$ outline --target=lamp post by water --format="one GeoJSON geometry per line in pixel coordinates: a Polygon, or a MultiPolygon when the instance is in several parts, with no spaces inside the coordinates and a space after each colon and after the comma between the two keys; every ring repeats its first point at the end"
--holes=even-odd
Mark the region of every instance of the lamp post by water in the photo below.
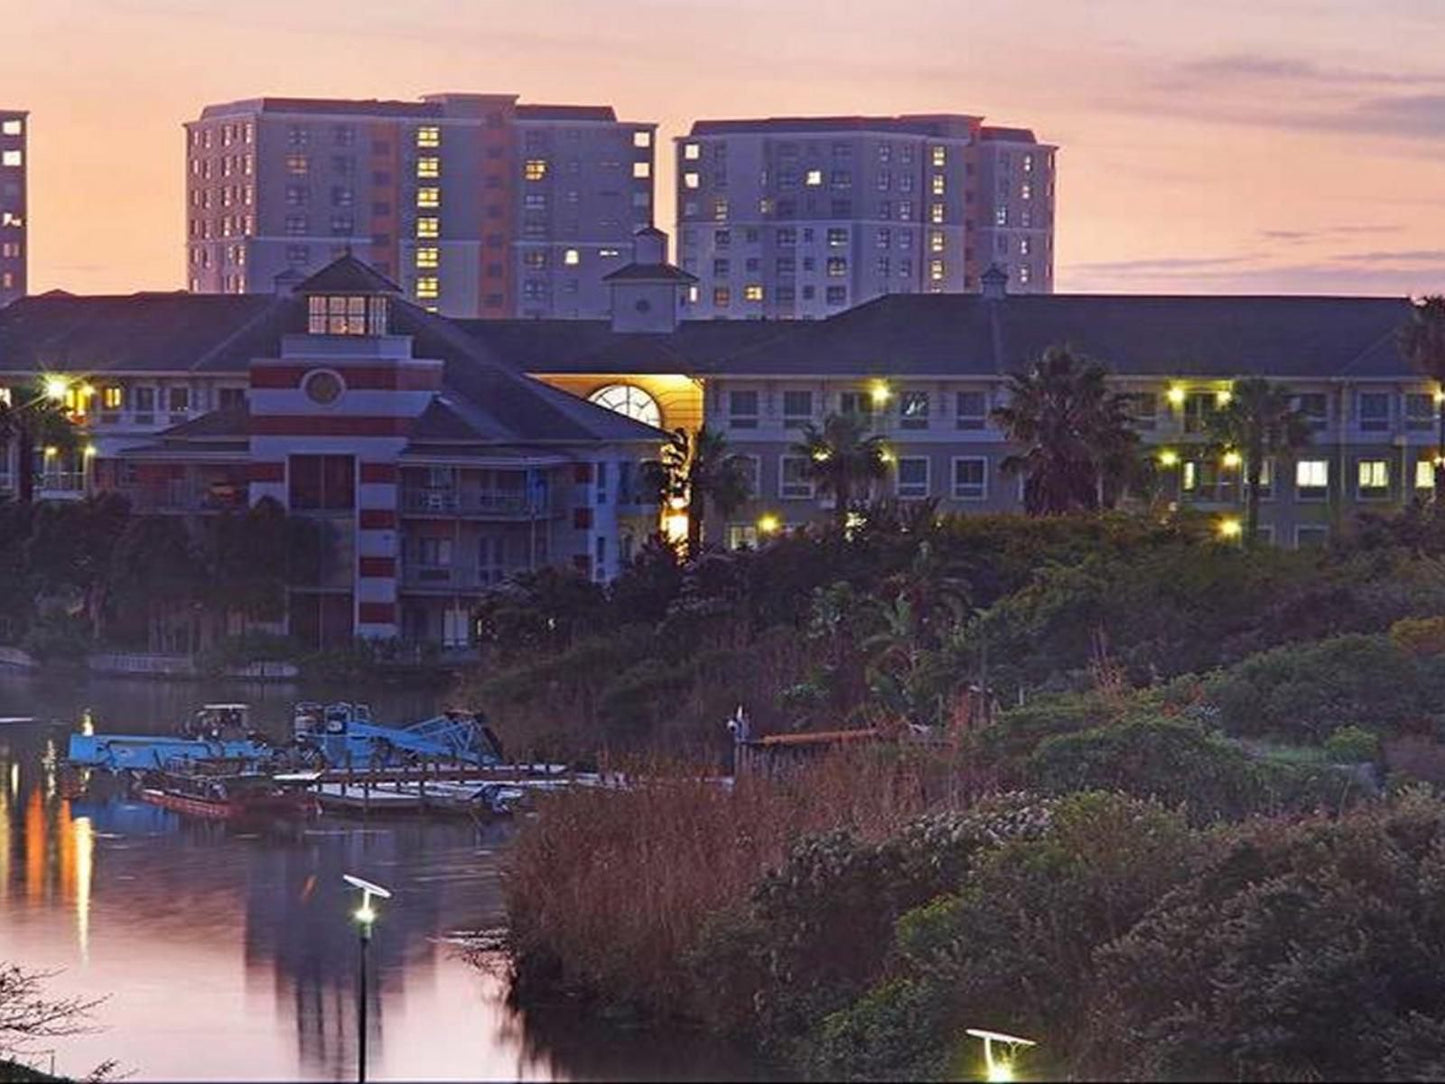
{"type": "Polygon", "coordinates": [[[998,1032],[982,1029],[968,1028],[965,1034],[980,1039],[984,1042],[985,1064],[985,1080],[993,1082],[1008,1082],[1014,1080],[1012,1050],[1016,1047],[1031,1047],[1036,1045],[1034,1041],[998,1032]],[[995,1042],[1006,1044],[1010,1047],[1010,1055],[995,1057],[993,1046],[995,1042]]]}
{"type": "Polygon", "coordinates": [[[391,892],[386,888],[350,874],[344,874],[343,878],[348,884],[362,891],[361,905],[353,914],[358,929],[359,945],[357,1019],[358,1029],[358,1050],[357,1079],[360,1084],[365,1084],[367,1063],[367,952],[376,915],[372,902],[373,895],[383,900],[391,897],[391,892]]]}

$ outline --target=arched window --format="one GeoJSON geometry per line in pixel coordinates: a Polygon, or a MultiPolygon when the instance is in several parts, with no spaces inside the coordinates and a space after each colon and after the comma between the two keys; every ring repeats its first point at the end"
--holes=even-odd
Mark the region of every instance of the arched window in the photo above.
{"type": "Polygon", "coordinates": [[[598,389],[589,396],[589,401],[653,427],[661,428],[661,412],[656,400],[642,388],[628,384],[611,384],[598,389]]]}

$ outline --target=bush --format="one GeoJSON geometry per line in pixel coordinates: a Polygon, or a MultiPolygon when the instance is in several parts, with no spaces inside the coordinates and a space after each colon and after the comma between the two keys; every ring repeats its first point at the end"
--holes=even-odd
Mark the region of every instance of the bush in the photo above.
{"type": "Polygon", "coordinates": [[[1439,655],[1445,652],[1445,616],[1424,618],[1405,618],[1394,623],[1389,630],[1389,638],[1395,645],[1413,655],[1439,655]]]}
{"type": "Polygon", "coordinates": [[[81,615],[55,611],[44,614],[27,630],[21,641],[20,647],[37,660],[43,662],[81,662],[93,648],[89,624],[81,615]]]}
{"type": "Polygon", "coordinates": [[[1264,821],[1232,829],[1213,858],[1122,937],[1098,952],[1100,988],[1108,992],[1118,1018],[1099,1040],[1115,1050],[1122,1064],[1111,1068],[1136,1079],[1413,1079],[1440,1073],[1445,1014],[1445,812],[1437,801],[1414,792],[1388,808],[1366,809],[1335,821],[1319,819],[1293,825],[1264,821]]]}
{"type": "Polygon", "coordinates": [[[807,1064],[815,1073],[847,1078],[955,1078],[967,1043],[964,1030],[972,1025],[1047,1040],[1031,1068],[1046,1078],[1064,1078],[1090,1047],[1095,948],[1122,936],[1164,894],[1190,877],[1206,840],[1156,804],[1098,793],[1070,797],[1054,806],[1047,831],[1037,837],[1011,841],[983,855],[958,892],[905,914],[896,926],[894,971],[851,1006],[825,1019],[814,1033],[807,1064]],[[908,1035],[906,1021],[911,1012],[922,1012],[926,1025],[908,1035]]]}
{"type": "Polygon", "coordinates": [[[1267,736],[1291,743],[1321,744],[1341,726],[1355,726],[1386,733],[1423,725],[1428,728],[1440,704],[1445,703],[1445,657],[1409,655],[1385,635],[1343,635],[1319,642],[1276,648],[1198,681],[1175,684],[1170,697],[1177,700],[1199,686],[1206,701],[1218,709],[1218,724],[1230,735],[1267,736]]]}
{"type": "Polygon", "coordinates": [[[1338,763],[1351,763],[1372,762],[1380,759],[1381,745],[1379,737],[1376,733],[1356,726],[1344,726],[1335,730],[1326,741],[1324,747],[1328,756],[1338,763]]]}

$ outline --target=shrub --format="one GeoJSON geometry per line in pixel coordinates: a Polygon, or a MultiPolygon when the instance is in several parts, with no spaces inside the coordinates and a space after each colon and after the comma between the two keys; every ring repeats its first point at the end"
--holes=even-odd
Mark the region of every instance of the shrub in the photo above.
{"type": "Polygon", "coordinates": [[[1324,747],[1327,754],[1338,763],[1356,763],[1379,760],[1381,748],[1379,736],[1373,732],[1360,727],[1347,725],[1336,729],[1326,741],[1324,747]]]}
{"type": "Polygon", "coordinates": [[[1298,824],[1252,823],[1230,830],[1217,853],[1192,878],[1160,901],[1136,927],[1097,953],[1101,989],[1108,991],[1117,1016],[1099,1040],[1112,1048],[1122,1064],[1090,1067],[1127,1073],[1133,1079],[1346,1079],[1411,1078],[1440,1071],[1445,1019],[1445,812],[1437,801],[1414,792],[1388,807],[1362,810],[1337,820],[1315,819],[1298,824]]]}
{"type": "Polygon", "coordinates": [[[1394,623],[1389,630],[1389,639],[1403,650],[1415,655],[1439,655],[1445,652],[1445,616],[1424,618],[1404,618],[1394,623]]]}

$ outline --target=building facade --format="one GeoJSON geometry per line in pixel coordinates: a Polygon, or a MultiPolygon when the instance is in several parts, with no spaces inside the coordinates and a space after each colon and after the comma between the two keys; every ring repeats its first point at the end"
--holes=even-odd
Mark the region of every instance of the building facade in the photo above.
{"type": "Polygon", "coordinates": [[[962,293],[979,289],[981,272],[994,263],[1009,267],[1017,292],[1052,292],[1055,147],[1040,143],[1027,130],[984,127],[977,116],[945,114],[890,117],[780,118],[696,122],[688,135],[675,141],[680,266],[698,277],[691,313],[697,318],[820,319],[880,296],[901,293],[962,293]]]}
{"type": "Polygon", "coordinates": [[[652,223],[655,124],[618,122],[611,107],[538,105],[518,102],[516,95],[448,94],[429,95],[418,102],[261,98],[207,106],[186,128],[187,211],[186,278],[192,293],[271,293],[280,281],[292,284],[350,251],[399,283],[410,300],[448,316],[598,318],[608,313],[607,274],[631,262],[633,232],[652,223]]]}
{"type": "Polygon", "coordinates": [[[28,242],[27,183],[27,157],[28,115],[25,111],[0,110],[0,308],[27,293],[28,242]]]}
{"type": "Polygon", "coordinates": [[[1417,373],[1395,348],[1395,331],[1411,317],[1405,298],[1008,295],[1001,272],[983,275],[983,294],[887,296],[824,320],[800,322],[685,320],[694,277],[667,262],[664,236],[650,229],[633,238],[641,259],[610,275],[611,320],[450,320],[403,300],[397,287],[355,258],[345,257],[302,282],[290,296],[146,294],[123,298],[30,297],[0,312],[0,394],[53,394],[86,430],[75,456],[44,448],[22,465],[13,446],[0,455],[0,489],[14,488],[21,468],[32,470],[41,499],[73,499],[98,490],[124,493],[138,512],[199,517],[272,499],[331,539],[313,582],[292,584],[287,629],[309,643],[338,643],[356,635],[462,645],[471,636],[470,615],[485,591],[517,572],[560,565],[597,580],[612,579],[660,523],[655,494],[643,492],[639,463],[654,456],[666,430],[709,425],[750,465],[753,499],[705,526],[708,540],[733,547],[759,544],[772,532],[828,519],[834,510],[808,479],[797,446],[805,425],[852,413],[887,441],[889,473],[872,494],[964,514],[1021,512],[1022,483],[1001,468],[1014,449],[991,417],[1007,400],[1009,378],[1059,343],[1107,363],[1116,388],[1132,397],[1136,426],[1157,467],[1159,506],[1193,509],[1236,532],[1242,519],[1244,462],[1210,449],[1206,426],[1239,377],[1259,375],[1288,385],[1313,428],[1309,447],[1263,465],[1262,536],[1280,546],[1312,546],[1350,529],[1357,512],[1392,510],[1433,492],[1440,388],[1417,373]]]}

